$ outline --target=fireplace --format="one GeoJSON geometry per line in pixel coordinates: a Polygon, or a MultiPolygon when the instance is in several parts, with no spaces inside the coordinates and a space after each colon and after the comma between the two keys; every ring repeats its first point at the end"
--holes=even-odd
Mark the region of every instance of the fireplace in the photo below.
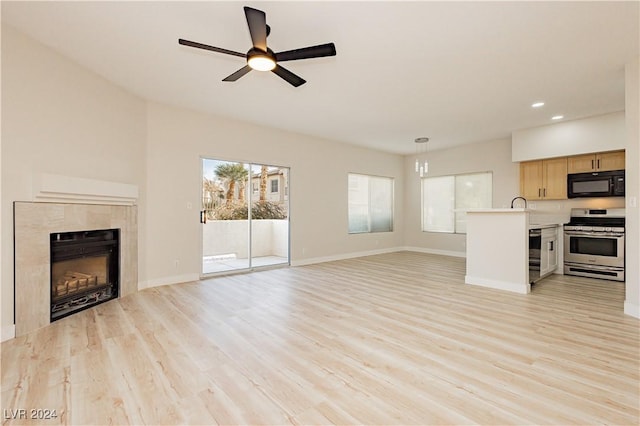
{"type": "MultiPolygon", "coordinates": [[[[108,271],[112,287],[112,296],[120,298],[138,292],[138,251],[137,206],[121,205],[36,202],[14,202],[14,307],[15,335],[21,336],[51,324],[51,300],[53,295],[52,282],[52,258],[51,242],[58,239],[57,234],[84,235],[91,237],[94,230],[114,231],[112,240],[118,240],[117,253],[113,252],[109,255],[109,262],[117,262],[118,272],[108,271]],[[114,286],[114,278],[118,282],[114,286]]],[[[96,283],[100,274],[75,268],[64,268],[63,274],[68,271],[96,277],[96,283]]],[[[61,236],[61,245],[73,245],[73,236],[65,239],[61,236]]],[[[85,282],[71,283],[71,289],[83,286],[85,282]]],[[[62,288],[55,293],[64,299],[64,282],[62,288]]],[[[76,274],[78,279],[85,278],[76,274]]],[[[58,315],[59,319],[65,313],[58,315]]]]}
{"type": "Polygon", "coordinates": [[[118,297],[120,273],[119,269],[120,233],[119,229],[98,230],[54,233],[50,233],[51,285],[51,299],[50,321],[52,322],[77,312],[118,297]]]}

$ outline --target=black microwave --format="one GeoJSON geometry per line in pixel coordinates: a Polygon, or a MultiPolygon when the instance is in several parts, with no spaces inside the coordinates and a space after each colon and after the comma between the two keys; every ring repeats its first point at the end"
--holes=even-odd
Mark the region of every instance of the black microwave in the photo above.
{"type": "Polygon", "coordinates": [[[568,198],[593,197],[602,197],[625,196],[625,170],[615,170],[617,171],[596,172],[569,174],[567,178],[567,182],[568,198]]]}

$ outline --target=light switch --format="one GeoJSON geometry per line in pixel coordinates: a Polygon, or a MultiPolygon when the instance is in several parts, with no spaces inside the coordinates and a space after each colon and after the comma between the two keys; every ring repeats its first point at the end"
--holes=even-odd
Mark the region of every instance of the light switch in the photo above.
{"type": "Polygon", "coordinates": [[[633,196],[632,196],[630,197],[629,198],[629,206],[634,208],[637,207],[637,197],[633,196]]]}

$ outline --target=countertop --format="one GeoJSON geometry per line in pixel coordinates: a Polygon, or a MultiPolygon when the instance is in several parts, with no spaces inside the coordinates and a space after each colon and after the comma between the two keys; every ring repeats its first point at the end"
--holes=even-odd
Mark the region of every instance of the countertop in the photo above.
{"type": "Polygon", "coordinates": [[[455,211],[464,211],[468,213],[516,213],[531,212],[531,209],[519,208],[479,208],[477,209],[460,209],[455,211]]]}
{"type": "Polygon", "coordinates": [[[561,224],[553,223],[555,224],[529,224],[529,229],[540,229],[553,228],[561,226],[561,224]]]}
{"type": "Polygon", "coordinates": [[[529,222],[528,229],[543,229],[560,227],[569,220],[565,213],[545,212],[533,209],[525,208],[480,208],[478,209],[467,209],[455,210],[458,211],[465,211],[466,213],[493,214],[516,214],[529,213],[529,222]]]}

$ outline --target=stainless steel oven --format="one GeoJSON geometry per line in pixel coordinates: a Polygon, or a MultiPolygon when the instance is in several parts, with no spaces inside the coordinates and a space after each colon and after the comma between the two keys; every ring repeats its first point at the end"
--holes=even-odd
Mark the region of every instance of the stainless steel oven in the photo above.
{"type": "Polygon", "coordinates": [[[571,221],[564,226],[564,274],[624,281],[625,255],[625,246],[624,209],[572,209],[571,221]]]}

